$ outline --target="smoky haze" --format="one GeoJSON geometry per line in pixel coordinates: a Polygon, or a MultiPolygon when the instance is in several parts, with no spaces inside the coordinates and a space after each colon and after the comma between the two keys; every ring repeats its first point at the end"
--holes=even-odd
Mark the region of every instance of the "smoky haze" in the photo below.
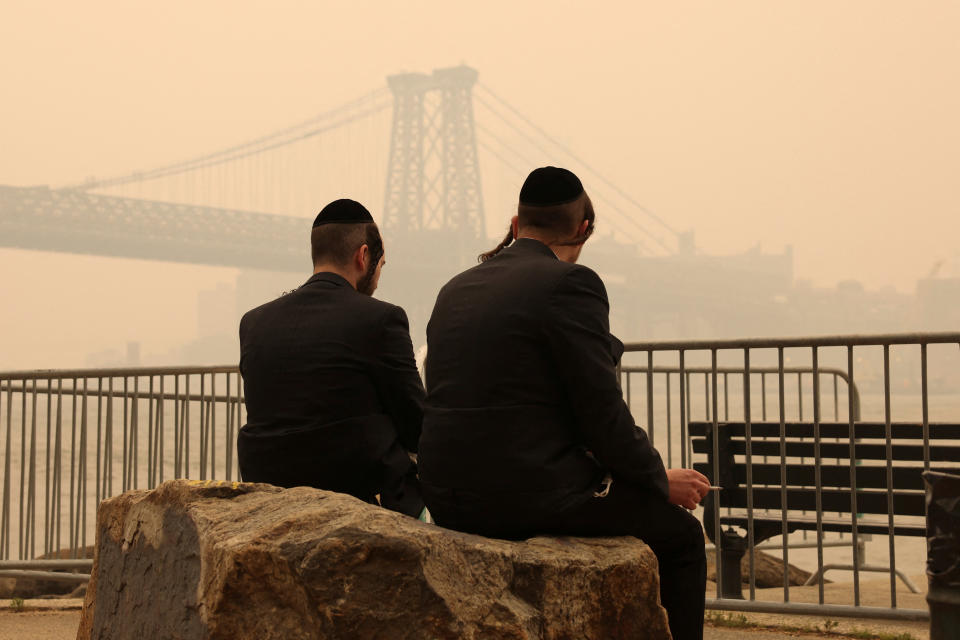
{"type": "MultiPolygon", "coordinates": [[[[280,129],[384,87],[386,75],[467,64],[479,71],[480,81],[679,232],[693,230],[698,257],[753,255],[789,265],[790,290],[776,295],[804,311],[792,325],[767,315],[715,324],[622,316],[614,327],[625,340],[665,336],[672,329],[683,337],[948,328],[959,317],[949,284],[959,278],[960,148],[960,6],[952,2],[871,1],[780,3],[761,1],[693,4],[650,3],[488,2],[467,7],[441,2],[309,4],[303,3],[21,3],[5,5],[0,23],[0,73],[5,91],[0,121],[0,185],[61,187],[176,163],[280,129]],[[863,321],[867,306],[878,320],[863,321]]],[[[234,362],[239,311],[306,280],[310,271],[306,231],[302,274],[1,248],[0,253],[0,369],[147,363],[234,362]]],[[[390,117],[387,110],[279,158],[269,166],[245,165],[208,177],[200,187],[183,180],[100,191],[107,194],[259,210],[310,219],[330,199],[347,196],[362,200],[381,219],[390,117]]],[[[505,230],[521,180],[481,153],[486,232],[492,245],[505,230]]],[[[613,306],[658,305],[654,288],[631,286],[631,273],[611,273],[613,306]]],[[[390,237],[383,297],[415,297],[428,307],[434,293],[390,278],[390,237]]],[[[599,229],[616,234],[625,226],[598,202],[599,229]]],[[[600,244],[588,245],[581,260],[588,265],[605,263],[600,244]]],[[[565,163],[565,158],[528,150],[530,164],[565,163]]],[[[649,273],[671,273],[672,263],[636,263],[649,273]]],[[[589,192],[602,188],[597,176],[582,174],[589,192]]],[[[744,281],[717,284],[737,291],[744,281]]],[[[649,219],[641,224],[665,237],[649,219]]]]}

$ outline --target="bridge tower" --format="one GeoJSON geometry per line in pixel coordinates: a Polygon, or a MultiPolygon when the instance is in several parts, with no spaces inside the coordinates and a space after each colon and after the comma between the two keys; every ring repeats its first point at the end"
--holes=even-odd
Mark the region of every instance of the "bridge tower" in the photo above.
{"type": "Polygon", "coordinates": [[[383,223],[385,233],[393,237],[406,237],[424,230],[438,231],[463,243],[474,244],[484,233],[483,210],[472,95],[479,73],[467,65],[435,70],[432,74],[408,73],[389,76],[387,80],[395,98],[384,204],[383,223]]]}

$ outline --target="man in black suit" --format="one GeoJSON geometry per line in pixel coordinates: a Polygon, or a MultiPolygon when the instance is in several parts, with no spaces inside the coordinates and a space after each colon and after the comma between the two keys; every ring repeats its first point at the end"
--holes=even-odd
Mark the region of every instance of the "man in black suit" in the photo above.
{"type": "Polygon", "coordinates": [[[374,504],[379,493],[381,505],[417,517],[424,508],[409,453],[416,453],[421,430],[424,392],[414,359],[406,314],[400,307],[372,298],[385,260],[381,236],[368,210],[353,200],[338,200],[325,207],[314,221],[311,238],[314,275],[301,287],[246,313],[240,322],[241,371],[244,381],[247,422],[238,435],[238,462],[243,480],[286,487],[307,486],[347,493],[374,504]]]}
{"type": "Polygon", "coordinates": [[[702,637],[706,570],[702,527],[686,509],[694,509],[710,488],[706,477],[691,469],[666,470],[643,430],[637,427],[623,399],[615,370],[624,346],[609,333],[608,302],[604,285],[595,272],[575,263],[594,226],[594,211],[578,177],[563,169],[548,167],[534,170],[521,188],[519,209],[506,239],[493,251],[480,257],[483,263],[453,278],[440,292],[427,329],[426,379],[428,392],[420,454],[420,480],[426,504],[438,525],[495,537],[518,538],[547,533],[575,535],[634,535],[646,541],[659,558],[662,602],[668,613],[672,632],[677,640],[702,637]]]}

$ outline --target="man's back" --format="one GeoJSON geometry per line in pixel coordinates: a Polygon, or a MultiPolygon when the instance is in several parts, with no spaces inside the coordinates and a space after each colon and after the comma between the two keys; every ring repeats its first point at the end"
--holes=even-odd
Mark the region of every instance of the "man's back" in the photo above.
{"type": "Polygon", "coordinates": [[[398,440],[408,452],[417,450],[421,422],[423,393],[413,358],[404,310],[356,291],[344,278],[332,273],[318,273],[298,289],[247,313],[240,322],[241,362],[248,419],[240,440],[243,475],[285,486],[304,484],[347,491],[363,477],[369,478],[369,467],[376,465],[398,440]]]}
{"type": "Polygon", "coordinates": [[[492,259],[454,278],[441,290],[428,329],[427,380],[428,396],[421,450],[421,479],[427,504],[441,524],[480,532],[508,533],[536,527],[539,520],[587,501],[599,486],[603,471],[588,449],[607,467],[635,466],[634,479],[662,489],[662,464],[624,405],[613,372],[623,348],[608,332],[606,295],[600,279],[588,268],[559,261],[549,248],[536,240],[522,239],[492,259]]]}
{"type": "Polygon", "coordinates": [[[567,169],[543,166],[531,172],[523,184],[509,232],[495,249],[480,255],[484,263],[452,279],[440,293],[428,327],[427,384],[429,391],[420,452],[423,497],[438,525],[491,536],[516,538],[539,534],[583,536],[633,535],[644,540],[657,555],[661,602],[668,611],[672,635],[678,640],[702,639],[706,569],[703,536],[699,521],[679,505],[693,510],[710,489],[708,479],[692,469],[667,470],[642,429],[637,428],[623,398],[616,369],[624,346],[609,333],[609,307],[603,283],[595,272],[576,264],[597,216],[579,178],[567,169]]]}

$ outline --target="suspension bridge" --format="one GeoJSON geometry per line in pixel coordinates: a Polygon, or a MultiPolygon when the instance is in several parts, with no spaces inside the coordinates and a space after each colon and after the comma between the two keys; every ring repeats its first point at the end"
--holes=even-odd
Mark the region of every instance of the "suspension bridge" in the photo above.
{"type": "MultiPolygon", "coordinates": [[[[462,66],[387,77],[387,85],[308,119],[223,149],[142,171],[55,188],[0,186],[0,246],[6,247],[284,271],[304,271],[309,267],[306,246],[310,221],[317,210],[334,197],[351,196],[369,204],[383,229],[393,265],[414,262],[458,266],[471,261],[487,240],[482,174],[503,187],[505,202],[512,202],[522,179],[530,169],[543,163],[566,164],[583,175],[609,237],[646,255],[667,255],[677,251],[678,233],[494,91],[479,82],[476,70],[462,66]]],[[[506,221],[509,211],[498,207],[497,226],[506,221]]]]}
{"type": "MultiPolygon", "coordinates": [[[[615,307],[614,325],[632,334],[649,335],[656,327],[692,332],[696,324],[750,326],[757,309],[792,286],[792,256],[751,254],[727,259],[695,256],[692,233],[681,233],[604,175],[598,165],[587,161],[499,93],[479,81],[477,70],[463,66],[388,76],[386,85],[307,119],[221,149],[148,169],[61,186],[0,186],[0,247],[143,259],[305,274],[310,272],[309,229],[317,210],[333,199],[349,196],[366,204],[384,231],[388,265],[378,294],[406,308],[413,328],[422,329],[438,288],[453,274],[475,263],[477,255],[502,236],[523,180],[532,168],[549,164],[566,166],[582,177],[598,213],[598,232],[590,242],[588,263],[603,275],[615,307]]],[[[280,292],[274,287],[245,297],[249,303],[280,292]]]]}

